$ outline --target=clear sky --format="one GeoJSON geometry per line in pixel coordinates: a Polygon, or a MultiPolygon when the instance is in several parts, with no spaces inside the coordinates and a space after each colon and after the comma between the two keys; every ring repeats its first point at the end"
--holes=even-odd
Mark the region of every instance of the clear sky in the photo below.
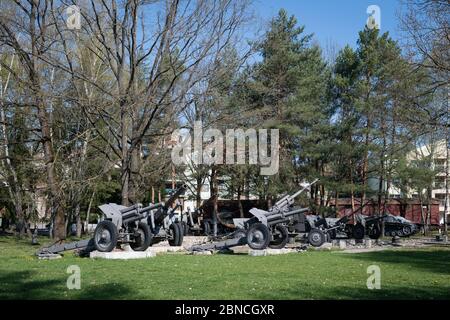
{"type": "Polygon", "coordinates": [[[305,25],[305,33],[314,33],[316,41],[318,41],[323,48],[328,44],[333,43],[339,50],[347,44],[355,47],[358,36],[358,31],[363,29],[368,17],[366,10],[369,5],[379,5],[381,13],[381,32],[389,31],[392,38],[398,39],[399,35],[397,15],[400,9],[400,0],[255,0],[254,5],[255,9],[255,13],[260,19],[262,24],[267,23],[273,16],[277,14],[280,8],[285,8],[290,15],[295,15],[300,25],[305,25]]]}

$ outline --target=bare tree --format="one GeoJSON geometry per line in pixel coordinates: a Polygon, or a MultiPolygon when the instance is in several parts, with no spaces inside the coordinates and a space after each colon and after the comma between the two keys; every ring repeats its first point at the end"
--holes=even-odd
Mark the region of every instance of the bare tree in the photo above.
{"type": "Polygon", "coordinates": [[[400,17],[401,25],[403,31],[405,35],[406,44],[410,51],[411,55],[416,57],[415,61],[418,66],[432,70],[435,75],[433,85],[430,90],[434,90],[437,87],[446,86],[449,84],[450,60],[450,4],[448,0],[403,0],[403,13],[400,17]]]}
{"type": "Polygon", "coordinates": [[[48,66],[44,61],[49,60],[48,56],[56,44],[55,39],[54,22],[50,14],[50,1],[23,1],[15,0],[6,4],[12,6],[10,11],[2,11],[0,18],[0,43],[11,50],[17,57],[24,72],[20,74],[15,73],[6,65],[2,64],[3,67],[10,70],[13,76],[27,91],[28,100],[23,104],[35,112],[38,122],[38,127],[44,158],[48,189],[53,206],[54,226],[54,236],[58,239],[66,238],[64,226],[65,216],[63,205],[60,196],[59,183],[55,168],[55,157],[53,141],[51,130],[51,111],[47,107],[49,96],[46,89],[48,84],[48,66]]]}
{"type": "Polygon", "coordinates": [[[138,174],[137,170],[141,166],[143,147],[156,137],[164,137],[172,132],[178,113],[191,103],[190,91],[195,85],[210,75],[207,62],[216,59],[233,37],[239,25],[243,23],[248,1],[241,2],[229,0],[197,1],[183,1],[175,0],[146,2],[131,0],[120,3],[116,1],[92,1],[87,6],[81,8],[83,28],[76,37],[84,37],[84,45],[87,50],[94,52],[100,60],[108,66],[110,81],[102,86],[73,66],[71,48],[66,33],[61,32],[67,62],[63,67],[71,73],[72,78],[88,82],[104,95],[101,104],[84,106],[87,117],[97,132],[109,145],[109,157],[120,162],[122,194],[122,203],[126,205],[134,194],[133,177],[138,174]],[[149,27],[146,21],[154,23],[149,27]]]}

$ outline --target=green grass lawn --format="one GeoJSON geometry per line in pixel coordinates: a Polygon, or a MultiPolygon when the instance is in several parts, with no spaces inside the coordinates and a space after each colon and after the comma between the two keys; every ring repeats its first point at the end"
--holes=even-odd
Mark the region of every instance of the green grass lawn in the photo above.
{"type": "Polygon", "coordinates": [[[442,248],[402,250],[353,254],[347,254],[335,251],[311,251],[278,256],[254,257],[239,255],[190,256],[177,254],[162,255],[151,259],[120,261],[116,260],[97,260],[75,257],[70,251],[60,260],[38,260],[33,253],[39,248],[31,246],[29,240],[20,241],[10,237],[0,237],[0,299],[395,299],[450,299],[450,250],[442,248]],[[366,286],[367,276],[367,267],[373,264],[379,265],[381,269],[381,290],[368,290],[366,286]],[[66,271],[69,265],[78,265],[81,270],[81,290],[68,290],[65,284],[69,275],[66,271]]]}

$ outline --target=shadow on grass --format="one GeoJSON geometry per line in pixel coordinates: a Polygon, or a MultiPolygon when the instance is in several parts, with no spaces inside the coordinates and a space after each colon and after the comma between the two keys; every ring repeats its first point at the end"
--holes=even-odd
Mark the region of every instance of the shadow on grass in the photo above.
{"type": "Polygon", "coordinates": [[[35,273],[35,272],[28,271],[6,272],[2,271],[0,277],[1,288],[0,289],[0,299],[44,299],[52,297],[56,298],[53,294],[58,290],[58,286],[61,284],[61,280],[56,279],[38,280],[30,280],[35,273]]]}
{"type": "MultiPolygon", "coordinates": [[[[359,300],[415,300],[419,299],[424,300],[450,300],[450,291],[448,286],[442,287],[423,287],[418,288],[414,287],[402,287],[394,286],[387,288],[383,288],[383,284],[379,290],[370,290],[366,288],[342,287],[337,287],[322,289],[320,293],[314,296],[308,297],[306,299],[359,300]]],[[[253,298],[258,299],[271,299],[275,300],[282,299],[305,299],[305,293],[301,288],[295,289],[290,288],[285,290],[277,290],[260,294],[253,298]]]]}
{"type": "Polygon", "coordinates": [[[85,300],[95,300],[124,299],[130,299],[130,297],[133,297],[136,292],[130,288],[124,285],[120,284],[116,284],[105,284],[86,287],[82,285],[81,290],[77,290],[77,294],[75,298],[85,300]]]}
{"type": "Polygon", "coordinates": [[[415,250],[406,250],[402,251],[382,251],[363,253],[352,254],[346,253],[340,256],[353,259],[363,260],[367,262],[374,262],[394,264],[402,264],[417,269],[438,274],[450,275],[450,250],[423,251],[415,250]]]}
{"type": "Polygon", "coordinates": [[[82,281],[80,290],[68,290],[66,286],[67,277],[63,276],[56,277],[52,279],[40,280],[32,279],[37,277],[37,272],[28,271],[6,272],[2,271],[0,275],[0,299],[22,299],[26,300],[39,299],[84,299],[88,300],[97,299],[126,299],[132,296],[133,290],[125,285],[112,283],[111,284],[83,285],[82,281]]]}

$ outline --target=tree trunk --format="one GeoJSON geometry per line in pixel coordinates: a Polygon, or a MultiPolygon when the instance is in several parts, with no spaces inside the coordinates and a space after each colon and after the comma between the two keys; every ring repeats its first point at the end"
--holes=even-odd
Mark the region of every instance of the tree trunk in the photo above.
{"type": "Polygon", "coordinates": [[[121,178],[121,187],[122,205],[127,206],[129,205],[129,188],[130,172],[130,168],[128,158],[128,127],[127,122],[128,122],[125,111],[122,111],[121,122],[122,130],[122,139],[121,143],[122,151],[122,155],[121,178]]]}
{"type": "Polygon", "coordinates": [[[443,216],[444,230],[444,236],[448,236],[447,216],[449,209],[449,200],[450,202],[449,195],[449,163],[450,157],[449,159],[450,138],[450,131],[448,135],[447,133],[446,146],[445,144],[446,152],[445,173],[445,195],[444,212],[443,216]]]}
{"type": "Polygon", "coordinates": [[[75,209],[76,228],[76,235],[79,239],[81,237],[82,225],[81,220],[80,209],[80,205],[81,204],[77,203],[75,209]]]}
{"type": "MultiPolygon", "coordinates": [[[[18,221],[19,232],[19,236],[22,237],[25,232],[25,226],[26,222],[24,216],[22,193],[22,186],[20,185],[16,169],[12,164],[11,161],[9,149],[9,142],[7,129],[6,122],[6,118],[5,111],[3,103],[3,97],[7,90],[9,84],[10,76],[9,72],[4,88],[3,85],[3,80],[1,76],[2,69],[0,65],[0,118],[2,125],[1,124],[4,150],[4,163],[6,171],[9,171],[12,179],[8,184],[8,192],[14,205],[15,209],[15,214],[18,221]]],[[[14,55],[11,59],[11,69],[14,61],[14,55]]]]}
{"type": "Polygon", "coordinates": [[[95,194],[95,188],[92,194],[88,205],[86,217],[85,226],[84,231],[86,235],[88,232],[88,228],[90,215],[92,204],[95,194]]]}
{"type": "Polygon", "coordinates": [[[217,175],[217,171],[215,167],[213,166],[211,170],[211,186],[210,186],[212,197],[213,195],[213,228],[214,226],[213,235],[216,236],[217,234],[217,221],[219,220],[218,213],[218,194],[217,175]]]}
{"type": "Polygon", "coordinates": [[[366,198],[366,186],[367,180],[368,162],[368,158],[369,138],[369,129],[371,124],[370,123],[370,118],[368,118],[367,122],[365,140],[365,146],[363,162],[362,173],[362,185],[361,200],[361,204],[362,206],[365,202],[366,198]]]}
{"type": "Polygon", "coordinates": [[[41,138],[44,151],[44,155],[47,177],[47,181],[51,197],[53,201],[54,209],[53,211],[54,215],[54,238],[57,240],[65,239],[66,235],[65,222],[65,215],[62,201],[61,200],[59,192],[60,191],[55,173],[54,164],[54,153],[50,131],[50,125],[48,119],[48,115],[44,103],[40,97],[36,83],[35,88],[36,104],[38,108],[38,119],[40,123],[41,131],[41,138]]]}
{"type": "Polygon", "coordinates": [[[196,207],[197,209],[200,208],[201,204],[201,197],[202,183],[202,179],[201,177],[197,177],[196,180],[196,207]]]}
{"type": "Polygon", "coordinates": [[[421,209],[421,218],[423,226],[423,235],[426,235],[427,231],[427,228],[425,214],[423,208],[423,200],[421,192],[419,190],[420,211],[421,209]]]}
{"type": "Polygon", "coordinates": [[[244,218],[244,213],[241,199],[242,187],[240,186],[238,186],[237,191],[237,197],[238,205],[240,216],[240,218],[244,218]]]}

